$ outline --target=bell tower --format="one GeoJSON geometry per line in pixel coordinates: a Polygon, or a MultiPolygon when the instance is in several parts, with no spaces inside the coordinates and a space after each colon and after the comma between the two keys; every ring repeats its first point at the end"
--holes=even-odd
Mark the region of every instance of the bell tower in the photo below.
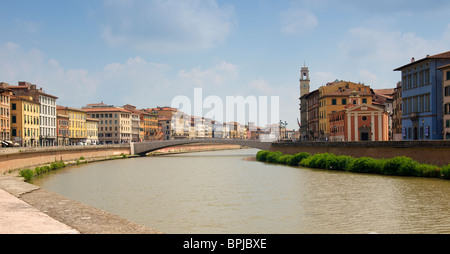
{"type": "Polygon", "coordinates": [[[304,67],[301,67],[300,75],[301,73],[300,80],[300,97],[310,92],[310,82],[308,66],[307,68],[305,63],[304,67]]]}

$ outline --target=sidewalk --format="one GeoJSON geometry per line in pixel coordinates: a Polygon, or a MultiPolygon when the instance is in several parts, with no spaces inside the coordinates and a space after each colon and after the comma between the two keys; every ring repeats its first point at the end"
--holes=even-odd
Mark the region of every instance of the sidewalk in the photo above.
{"type": "Polygon", "coordinates": [[[18,181],[14,177],[4,176],[0,176],[0,234],[78,234],[78,231],[54,219],[18,198],[22,194],[39,188],[37,186],[18,181]],[[5,191],[6,188],[9,192],[5,191]]]}

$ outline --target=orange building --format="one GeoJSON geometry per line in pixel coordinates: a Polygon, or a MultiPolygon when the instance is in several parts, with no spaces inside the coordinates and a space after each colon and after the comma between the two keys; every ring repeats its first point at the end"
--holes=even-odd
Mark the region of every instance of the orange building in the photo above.
{"type": "Polygon", "coordinates": [[[319,127],[319,138],[324,140],[329,138],[329,131],[330,129],[328,116],[331,114],[345,109],[349,104],[354,105],[366,104],[371,105],[372,103],[372,92],[369,86],[362,84],[345,81],[340,81],[336,80],[335,82],[327,83],[327,85],[319,88],[319,127]]]}
{"type": "Polygon", "coordinates": [[[57,115],[57,145],[60,146],[65,146],[69,145],[69,123],[70,119],[68,115],[58,114],[57,115]]]}
{"type": "Polygon", "coordinates": [[[10,99],[12,95],[12,93],[10,89],[8,89],[8,84],[4,82],[0,83],[0,140],[3,141],[9,141],[11,140],[10,109],[10,99]]]}
{"type": "Polygon", "coordinates": [[[335,112],[329,115],[329,119],[330,127],[329,132],[331,141],[385,141],[389,140],[388,119],[388,115],[382,108],[372,105],[363,104],[355,106],[351,105],[346,109],[338,112],[335,112]]]}
{"type": "Polygon", "coordinates": [[[158,117],[156,113],[151,112],[151,110],[147,109],[137,109],[135,106],[128,104],[123,106],[123,108],[139,116],[139,140],[142,141],[156,140],[160,139],[160,128],[158,125],[158,117]]]}

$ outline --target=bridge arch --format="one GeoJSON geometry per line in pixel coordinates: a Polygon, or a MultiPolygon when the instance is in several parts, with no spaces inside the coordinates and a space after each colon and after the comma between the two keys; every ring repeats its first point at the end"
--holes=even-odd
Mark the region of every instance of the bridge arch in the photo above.
{"type": "Polygon", "coordinates": [[[205,143],[212,144],[228,144],[239,145],[265,150],[270,150],[271,146],[271,142],[262,142],[258,140],[249,140],[227,139],[184,139],[182,140],[174,140],[156,141],[140,142],[131,144],[132,149],[132,153],[136,155],[144,156],[148,153],[154,151],[164,148],[176,146],[180,145],[191,144],[205,143]]]}

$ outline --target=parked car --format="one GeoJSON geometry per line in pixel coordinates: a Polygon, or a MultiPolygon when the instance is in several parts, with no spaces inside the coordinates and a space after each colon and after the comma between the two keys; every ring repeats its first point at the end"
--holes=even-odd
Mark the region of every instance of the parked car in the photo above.
{"type": "Polygon", "coordinates": [[[13,147],[14,145],[12,141],[9,141],[1,140],[1,146],[4,147],[13,147]]]}

